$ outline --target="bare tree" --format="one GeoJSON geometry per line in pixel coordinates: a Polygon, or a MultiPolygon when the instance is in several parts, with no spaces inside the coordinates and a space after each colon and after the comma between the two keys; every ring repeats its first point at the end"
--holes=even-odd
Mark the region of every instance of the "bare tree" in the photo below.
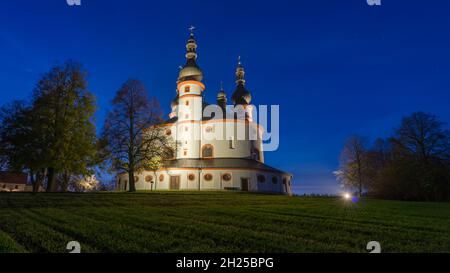
{"type": "Polygon", "coordinates": [[[130,79],[118,90],[115,97],[112,102],[114,108],[108,113],[104,127],[103,136],[110,159],[112,170],[118,172],[123,171],[128,173],[129,179],[129,192],[135,192],[135,173],[138,173],[145,169],[146,163],[155,157],[164,157],[167,151],[173,147],[169,138],[167,138],[162,129],[157,126],[161,121],[161,110],[159,104],[155,99],[149,100],[145,86],[137,80],[130,79]]]}
{"type": "Polygon", "coordinates": [[[426,163],[433,157],[448,161],[450,153],[450,131],[444,129],[445,123],[437,119],[436,116],[422,112],[415,112],[410,116],[403,118],[401,126],[397,129],[396,134],[392,140],[396,146],[405,152],[416,157],[420,161],[426,163]]]}
{"type": "Polygon", "coordinates": [[[358,195],[361,196],[363,188],[365,181],[364,177],[365,169],[365,163],[367,151],[366,150],[366,142],[364,138],[355,135],[349,138],[346,142],[341,154],[340,161],[341,166],[339,171],[335,172],[335,174],[340,181],[346,186],[355,187],[358,189],[358,195]]]}

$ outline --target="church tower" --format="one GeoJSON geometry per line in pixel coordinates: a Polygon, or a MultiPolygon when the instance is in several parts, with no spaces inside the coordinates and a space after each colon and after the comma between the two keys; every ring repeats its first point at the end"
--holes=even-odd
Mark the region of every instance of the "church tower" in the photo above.
{"type": "Polygon", "coordinates": [[[177,158],[200,158],[200,149],[201,127],[203,104],[203,92],[206,86],[202,83],[203,73],[196,62],[197,58],[197,44],[193,33],[194,27],[190,27],[190,35],[186,45],[186,63],[179,73],[179,76],[177,82],[177,95],[178,101],[173,103],[177,105],[177,111],[178,123],[177,134],[180,138],[180,145],[177,152],[177,158]]]}
{"type": "Polygon", "coordinates": [[[236,88],[233,94],[232,95],[232,100],[235,107],[238,106],[242,106],[245,112],[245,119],[249,121],[252,121],[252,113],[253,109],[251,103],[250,105],[252,97],[250,92],[246,89],[245,84],[246,82],[244,78],[245,74],[245,71],[243,67],[239,56],[238,60],[238,63],[235,74],[236,76],[236,88]]]}

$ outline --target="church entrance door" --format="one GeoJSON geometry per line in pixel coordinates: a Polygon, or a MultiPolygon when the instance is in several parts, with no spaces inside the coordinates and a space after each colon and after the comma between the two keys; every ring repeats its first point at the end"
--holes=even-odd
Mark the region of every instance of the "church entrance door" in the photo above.
{"type": "Polygon", "coordinates": [[[249,178],[241,178],[241,190],[244,191],[249,191],[249,178]]]}
{"type": "Polygon", "coordinates": [[[180,188],[180,176],[170,176],[170,190],[179,190],[180,188]]]}

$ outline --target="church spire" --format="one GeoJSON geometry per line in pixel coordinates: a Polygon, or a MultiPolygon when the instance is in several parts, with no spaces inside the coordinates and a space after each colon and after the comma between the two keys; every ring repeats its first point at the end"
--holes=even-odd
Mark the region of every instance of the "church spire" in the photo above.
{"type": "Polygon", "coordinates": [[[201,70],[198,66],[196,62],[197,58],[197,45],[196,40],[194,36],[194,31],[195,27],[191,26],[189,29],[190,34],[186,44],[186,64],[182,68],[179,73],[178,82],[189,80],[193,80],[200,81],[203,79],[203,74],[201,70]]]}
{"type": "Polygon", "coordinates": [[[223,87],[223,83],[221,80],[220,85],[220,89],[217,95],[217,105],[221,107],[224,114],[225,117],[226,112],[227,98],[226,93],[223,87]]]}
{"type": "Polygon", "coordinates": [[[196,41],[194,36],[194,32],[195,28],[194,26],[189,27],[190,35],[186,45],[187,52],[186,55],[187,60],[192,59],[195,61],[197,57],[196,49],[197,47],[196,41]]]}
{"type": "Polygon", "coordinates": [[[238,63],[236,71],[236,83],[239,87],[239,85],[245,86],[245,78],[244,80],[245,73],[244,69],[242,65],[241,58],[242,57],[238,56],[238,63]]]}
{"type": "Polygon", "coordinates": [[[251,94],[245,87],[246,80],[244,79],[245,73],[241,60],[240,55],[238,58],[238,62],[235,74],[236,76],[236,88],[232,96],[232,98],[234,105],[246,105],[250,104],[251,100],[251,94]]]}

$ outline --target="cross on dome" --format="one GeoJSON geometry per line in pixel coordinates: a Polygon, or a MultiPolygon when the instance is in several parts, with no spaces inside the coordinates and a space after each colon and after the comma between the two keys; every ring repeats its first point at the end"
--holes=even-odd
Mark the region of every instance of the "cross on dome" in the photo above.
{"type": "Polygon", "coordinates": [[[191,25],[189,28],[190,34],[193,35],[194,33],[195,27],[191,25]]]}

